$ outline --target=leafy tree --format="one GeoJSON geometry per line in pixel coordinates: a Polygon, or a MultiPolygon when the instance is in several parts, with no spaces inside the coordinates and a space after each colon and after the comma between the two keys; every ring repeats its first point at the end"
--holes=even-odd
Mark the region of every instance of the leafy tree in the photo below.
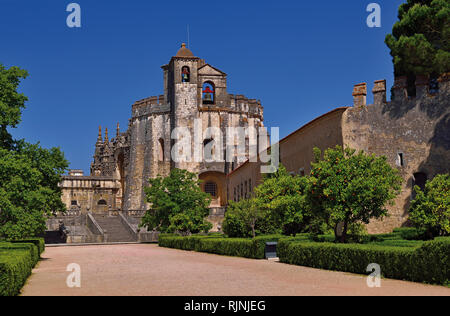
{"type": "Polygon", "coordinates": [[[366,154],[361,150],[357,155],[354,150],[348,148],[344,150],[339,145],[334,149],[325,150],[322,160],[320,149],[314,148],[315,161],[312,165],[312,170],[307,195],[313,212],[324,220],[335,231],[336,239],[346,243],[348,230],[352,224],[360,222],[367,224],[373,218],[381,218],[387,215],[388,211],[385,207],[386,203],[392,201],[399,193],[402,180],[397,171],[388,164],[385,157],[378,157],[366,154]]]}
{"type": "Polygon", "coordinates": [[[18,93],[17,89],[21,78],[27,77],[27,72],[16,67],[12,67],[7,70],[0,63],[0,238],[17,239],[36,236],[44,233],[46,217],[57,211],[64,211],[65,207],[61,200],[61,191],[58,185],[62,175],[68,167],[68,163],[59,148],[45,149],[36,144],[30,144],[22,140],[14,141],[6,128],[11,127],[15,128],[21,119],[21,111],[25,106],[26,96],[18,93]]]}
{"type": "Polygon", "coordinates": [[[393,27],[392,34],[388,34],[385,41],[391,52],[393,59],[395,75],[400,76],[405,75],[410,77],[414,75],[421,75],[440,74],[450,71],[450,2],[447,0],[406,0],[408,1],[400,6],[398,12],[399,21],[393,27]]]}
{"type": "Polygon", "coordinates": [[[24,70],[17,67],[13,67],[6,69],[0,62],[0,148],[10,148],[13,144],[12,138],[7,129],[9,127],[15,128],[21,121],[21,113],[25,106],[25,102],[28,100],[26,96],[17,92],[21,79],[25,79],[28,75],[27,71],[24,70]]]}
{"type": "Polygon", "coordinates": [[[283,234],[289,235],[293,235],[304,231],[309,223],[311,218],[306,201],[305,191],[308,181],[306,177],[294,176],[290,175],[284,166],[281,164],[277,172],[265,178],[263,182],[255,190],[255,194],[257,202],[260,208],[266,210],[270,222],[274,228],[282,230],[283,234]]]}
{"type": "Polygon", "coordinates": [[[41,235],[45,229],[46,216],[49,216],[58,211],[63,211],[65,207],[61,200],[61,192],[58,184],[60,177],[67,168],[67,162],[59,149],[55,148],[48,150],[41,148],[37,145],[23,143],[16,151],[0,149],[0,236],[10,239],[17,239],[41,235]]]}
{"type": "Polygon", "coordinates": [[[450,174],[444,174],[442,175],[438,175],[432,180],[427,182],[423,191],[417,186],[415,186],[416,196],[411,205],[410,216],[411,222],[418,228],[426,229],[428,237],[434,237],[442,235],[450,235],[450,174]]]}
{"type": "Polygon", "coordinates": [[[227,210],[223,224],[223,231],[230,237],[239,237],[241,238],[254,237],[258,234],[270,232],[266,221],[267,213],[261,210],[255,198],[245,199],[236,202],[230,201],[227,210]]]}
{"type": "Polygon", "coordinates": [[[151,209],[143,217],[141,225],[151,230],[156,229],[162,232],[175,232],[184,234],[188,234],[209,231],[212,227],[211,223],[207,222],[205,218],[209,213],[210,195],[202,191],[199,185],[200,183],[195,174],[182,169],[173,169],[168,177],[159,177],[149,180],[149,186],[145,188],[147,200],[151,205],[151,209]]]}

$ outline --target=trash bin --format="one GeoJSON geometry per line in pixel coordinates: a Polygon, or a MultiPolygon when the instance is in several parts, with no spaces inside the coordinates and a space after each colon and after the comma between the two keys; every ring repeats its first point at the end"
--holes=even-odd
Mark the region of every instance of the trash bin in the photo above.
{"type": "Polygon", "coordinates": [[[277,258],[277,242],[266,242],[265,253],[265,258],[268,259],[273,258],[277,258]]]}

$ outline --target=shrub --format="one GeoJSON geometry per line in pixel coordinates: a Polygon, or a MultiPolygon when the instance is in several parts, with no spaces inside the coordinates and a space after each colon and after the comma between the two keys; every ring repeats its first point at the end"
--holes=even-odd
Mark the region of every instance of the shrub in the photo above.
{"type": "Polygon", "coordinates": [[[411,202],[410,219],[414,226],[425,230],[428,237],[432,238],[433,237],[445,235],[450,235],[450,174],[445,174],[443,175],[438,175],[432,180],[427,182],[423,191],[417,186],[415,186],[416,195],[415,199],[411,202]]]}
{"type": "Polygon", "coordinates": [[[257,259],[263,259],[265,256],[265,243],[269,241],[276,241],[286,237],[279,235],[260,236],[252,239],[238,238],[228,238],[213,236],[204,236],[198,235],[186,237],[163,235],[159,237],[159,246],[184,250],[187,250],[211,253],[222,255],[233,256],[257,259]]]}
{"type": "Polygon", "coordinates": [[[211,196],[200,189],[200,182],[195,174],[182,169],[173,169],[167,177],[159,176],[153,179],[149,179],[149,186],[145,188],[145,192],[148,203],[152,204],[152,209],[146,212],[139,227],[146,227],[149,231],[155,229],[164,233],[171,233],[178,232],[187,235],[192,233],[207,232],[212,228],[212,224],[205,219],[209,214],[209,205],[211,200],[211,196]]]}
{"type": "Polygon", "coordinates": [[[426,229],[420,229],[412,227],[405,227],[401,228],[397,228],[393,230],[393,234],[399,235],[402,239],[409,240],[425,240],[426,238],[426,229]]]}
{"type": "Polygon", "coordinates": [[[275,230],[268,220],[269,212],[259,209],[258,201],[254,198],[250,199],[244,199],[237,202],[230,201],[229,205],[225,214],[225,218],[223,222],[223,230],[228,237],[239,238],[248,238],[255,237],[255,235],[271,233],[275,230]]]}
{"type": "Polygon", "coordinates": [[[278,255],[281,262],[323,269],[341,271],[362,274],[366,274],[366,268],[371,263],[380,264],[383,277],[398,279],[439,284],[447,284],[450,279],[450,239],[442,239],[423,243],[421,247],[399,247],[375,245],[317,243],[303,242],[287,239],[281,239],[278,245],[278,255]]]}
{"type": "Polygon", "coordinates": [[[28,238],[30,239],[25,239],[21,240],[9,241],[12,243],[30,243],[34,244],[37,248],[39,253],[39,257],[45,250],[45,242],[43,238],[28,238]]]}
{"type": "MultiPolygon", "coordinates": [[[[40,252],[38,247],[33,243],[18,243],[0,242],[0,296],[10,296],[17,295],[24,284],[27,278],[31,273],[32,269],[38,261],[40,252]]],[[[42,243],[36,239],[32,241],[39,244],[42,243]]]]}

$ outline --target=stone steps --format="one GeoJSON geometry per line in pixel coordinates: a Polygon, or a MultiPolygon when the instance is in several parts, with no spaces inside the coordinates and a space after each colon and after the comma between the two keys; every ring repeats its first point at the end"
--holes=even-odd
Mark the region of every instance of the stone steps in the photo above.
{"type": "Polygon", "coordinates": [[[104,231],[108,237],[107,238],[107,242],[135,242],[135,239],[124,226],[118,216],[112,216],[94,215],[95,220],[104,231]]]}

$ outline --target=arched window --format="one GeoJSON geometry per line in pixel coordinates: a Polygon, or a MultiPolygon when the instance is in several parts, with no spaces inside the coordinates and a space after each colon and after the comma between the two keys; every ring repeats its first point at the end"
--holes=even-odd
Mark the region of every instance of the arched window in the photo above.
{"type": "Polygon", "coordinates": [[[98,201],[98,205],[104,205],[102,206],[106,205],[107,205],[107,204],[106,200],[102,200],[104,199],[98,201]]]}
{"type": "Polygon", "coordinates": [[[187,66],[183,66],[181,72],[182,82],[190,82],[190,68],[187,66]]]}
{"type": "Polygon", "coordinates": [[[165,154],[164,156],[165,151],[164,146],[164,141],[161,137],[158,142],[158,158],[160,162],[163,162],[165,159],[165,154]]]}
{"type": "Polygon", "coordinates": [[[216,197],[217,195],[217,187],[216,183],[212,182],[206,182],[204,188],[205,193],[207,193],[211,195],[212,197],[216,197]]]}
{"type": "Polygon", "coordinates": [[[214,104],[215,102],[215,87],[213,83],[209,81],[203,84],[202,95],[203,104],[214,104]]]}

